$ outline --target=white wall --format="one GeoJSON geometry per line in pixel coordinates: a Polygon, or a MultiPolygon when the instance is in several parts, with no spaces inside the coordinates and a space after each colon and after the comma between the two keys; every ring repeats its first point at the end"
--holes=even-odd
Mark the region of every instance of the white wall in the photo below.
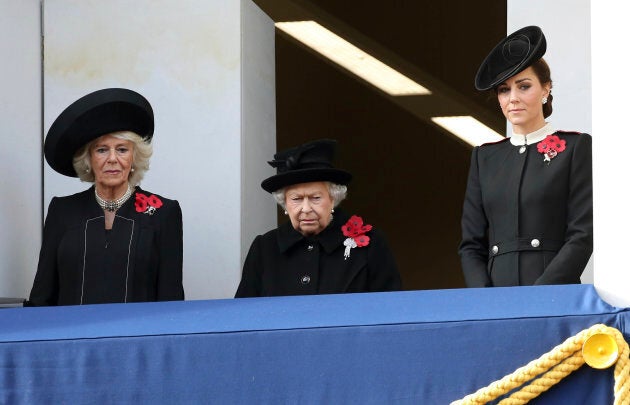
{"type": "Polygon", "coordinates": [[[0,212],[0,297],[26,297],[30,289],[41,241],[42,200],[41,151],[41,68],[40,45],[40,0],[0,0],[0,69],[0,166],[2,170],[0,177],[0,194],[2,201],[0,212]]]}
{"type": "Polygon", "coordinates": [[[630,137],[626,120],[629,115],[627,97],[630,92],[630,83],[628,79],[628,68],[630,60],[628,56],[628,22],[630,18],[630,3],[626,0],[592,1],[593,95],[593,130],[598,136],[598,142],[594,142],[593,148],[594,170],[594,214],[596,263],[595,286],[602,297],[612,304],[622,307],[630,307],[630,270],[628,264],[628,254],[630,242],[629,186],[628,175],[630,171],[629,157],[630,145],[630,137]]]}
{"type": "MultiPolygon", "coordinates": [[[[273,156],[276,150],[275,57],[275,23],[250,0],[242,0],[242,25],[249,28],[242,30],[242,107],[242,132],[243,136],[241,162],[242,173],[241,194],[242,198],[241,217],[242,222],[241,233],[241,264],[243,263],[251,243],[256,235],[276,227],[276,207],[270,195],[261,188],[260,183],[264,179],[276,173],[267,163],[273,156]]],[[[240,277],[240,271],[235,279],[233,272],[231,282],[238,284],[240,277]]]]}
{"type": "MultiPolygon", "coordinates": [[[[225,298],[233,296],[240,277],[242,258],[254,236],[273,227],[275,223],[275,206],[267,194],[263,200],[259,184],[268,172],[263,167],[275,150],[275,141],[274,25],[250,0],[44,0],[44,132],[67,105],[89,92],[106,87],[127,87],[139,91],[153,104],[156,120],[151,168],[141,186],[149,190],[179,200],[183,210],[184,230],[184,283],[187,299],[225,298]],[[260,193],[248,189],[255,186],[260,193]]],[[[39,1],[0,0],[0,30],[2,34],[2,54],[18,58],[0,65],[0,76],[12,97],[2,99],[11,109],[1,108],[3,164],[16,160],[8,169],[13,176],[3,176],[0,182],[3,196],[12,194],[34,197],[16,199],[10,215],[0,215],[0,225],[12,232],[3,233],[0,245],[4,259],[0,268],[0,296],[28,296],[34,275],[41,238],[42,201],[45,212],[52,196],[70,194],[86,189],[90,185],[58,174],[45,165],[42,191],[40,46],[39,1]],[[6,131],[22,135],[21,139],[7,135],[6,131]]]]}
{"type": "Polygon", "coordinates": [[[508,0],[508,34],[527,25],[538,25],[543,31],[547,40],[547,51],[544,57],[550,66],[553,83],[552,92],[554,96],[553,113],[549,119],[557,129],[570,130],[592,133],[591,114],[591,95],[590,0],[508,0]]]}
{"type": "MultiPolygon", "coordinates": [[[[547,42],[547,51],[544,57],[550,66],[553,83],[552,92],[554,96],[553,113],[548,119],[557,129],[578,131],[593,134],[591,116],[591,19],[591,0],[508,0],[507,34],[525,26],[536,25],[543,29],[547,42]]],[[[594,254],[586,268],[582,277],[582,283],[593,283],[594,254]]],[[[511,131],[508,123],[508,133],[511,131]]]]}

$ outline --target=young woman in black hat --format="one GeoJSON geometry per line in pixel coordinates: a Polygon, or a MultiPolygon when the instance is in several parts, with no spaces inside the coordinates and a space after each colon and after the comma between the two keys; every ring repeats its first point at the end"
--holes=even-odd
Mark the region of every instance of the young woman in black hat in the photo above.
{"type": "Polygon", "coordinates": [[[477,90],[494,90],[501,110],[512,125],[513,134],[505,140],[473,148],[462,219],[462,240],[459,250],[466,283],[470,287],[511,286],[580,283],[580,277],[592,253],[593,236],[592,215],[592,171],[591,136],[583,133],[556,130],[546,119],[552,112],[552,83],[548,66],[542,57],[546,50],[546,40],[539,27],[529,26],[516,31],[500,42],[490,53],[479,68],[475,81],[477,90]]]}
{"type": "Polygon", "coordinates": [[[384,236],[356,215],[350,216],[335,207],[346,197],[347,185],[351,178],[350,173],[333,167],[332,162],[336,142],[332,140],[319,140],[277,153],[269,164],[277,169],[277,174],[263,181],[261,185],[264,190],[271,193],[290,220],[266,234],[257,236],[251,246],[244,265],[241,282],[236,293],[236,298],[248,297],[370,292],[399,290],[401,286],[400,278],[394,258],[385,241],[384,236]]]}
{"type": "Polygon", "coordinates": [[[138,93],[125,89],[111,88],[93,92],[76,101],[63,111],[48,131],[44,148],[46,160],[53,169],[61,174],[94,183],[87,191],[65,197],[54,197],[50,203],[45,223],[38,268],[27,306],[66,305],[171,300],[182,300],[184,296],[182,284],[182,258],[183,254],[182,215],[178,202],[141,189],[137,186],[148,169],[154,125],[153,111],[148,101],[138,93]]]}

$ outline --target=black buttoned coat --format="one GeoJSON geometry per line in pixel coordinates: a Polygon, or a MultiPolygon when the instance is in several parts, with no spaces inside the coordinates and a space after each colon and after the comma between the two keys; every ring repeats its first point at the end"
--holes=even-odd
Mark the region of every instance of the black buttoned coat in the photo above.
{"type": "Polygon", "coordinates": [[[177,201],[158,196],[163,205],[152,214],[137,212],[135,208],[136,193],[151,194],[138,188],[118,210],[111,230],[105,231],[104,212],[96,201],[93,187],[85,191],[70,196],[53,198],[48,209],[37,271],[29,300],[26,304],[31,306],[178,300],[184,299],[182,283],[183,238],[181,209],[177,201]]]}
{"type": "Polygon", "coordinates": [[[352,248],[348,259],[344,258],[344,242],[345,238],[340,227],[349,220],[349,216],[337,209],[333,219],[329,226],[314,237],[306,237],[294,229],[289,221],[276,229],[256,237],[251,246],[244,264],[241,281],[236,292],[235,298],[249,297],[371,292],[400,290],[401,283],[395,260],[382,234],[374,229],[366,234],[371,238],[368,246],[352,248]]]}
{"type": "Polygon", "coordinates": [[[473,148],[462,218],[462,240],[459,250],[466,283],[468,287],[508,286],[580,283],[580,277],[592,253],[593,236],[592,213],[592,170],[591,135],[580,133],[557,131],[556,135],[566,141],[566,149],[546,163],[536,144],[528,145],[524,153],[519,153],[520,146],[511,145],[509,139],[473,148]]]}

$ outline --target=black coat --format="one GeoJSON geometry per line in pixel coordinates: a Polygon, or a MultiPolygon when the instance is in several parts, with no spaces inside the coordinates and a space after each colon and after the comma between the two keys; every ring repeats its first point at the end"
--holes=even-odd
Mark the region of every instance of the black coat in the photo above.
{"type": "Polygon", "coordinates": [[[241,281],[236,293],[236,298],[247,297],[347,293],[386,291],[400,290],[401,283],[395,260],[382,234],[374,229],[366,234],[371,238],[368,246],[352,248],[349,257],[344,260],[345,238],[340,227],[350,219],[347,215],[337,210],[330,225],[315,237],[306,237],[294,229],[289,221],[266,234],[257,236],[250,247],[244,266],[241,281]]]}
{"type": "Polygon", "coordinates": [[[136,193],[151,194],[138,188],[127,202],[117,210],[112,229],[106,232],[103,211],[96,201],[93,187],[86,191],[65,197],[54,197],[50,203],[45,225],[37,272],[29,300],[26,304],[31,306],[178,300],[184,299],[182,283],[183,238],[182,227],[182,213],[177,201],[158,196],[163,204],[153,215],[137,212],[135,208],[136,193]]]}
{"type": "Polygon", "coordinates": [[[580,283],[580,276],[592,253],[593,236],[592,215],[592,170],[591,135],[559,131],[555,134],[566,141],[566,149],[549,162],[545,162],[535,143],[527,146],[525,153],[519,153],[520,147],[511,144],[509,139],[473,149],[462,219],[462,240],[459,251],[466,283],[470,287],[534,285],[580,283]]]}

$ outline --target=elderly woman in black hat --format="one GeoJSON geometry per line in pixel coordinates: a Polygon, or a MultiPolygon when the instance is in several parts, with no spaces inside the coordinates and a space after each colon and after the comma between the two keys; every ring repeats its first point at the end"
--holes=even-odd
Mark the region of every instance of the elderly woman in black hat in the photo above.
{"type": "Polygon", "coordinates": [[[580,277],[592,253],[593,236],[592,213],[592,171],[591,136],[584,133],[557,130],[546,119],[552,112],[552,82],[548,65],[542,58],[546,50],[546,40],[540,27],[530,26],[516,31],[500,42],[490,53],[479,68],[475,81],[477,90],[494,90],[502,112],[511,124],[513,133],[505,140],[473,148],[462,219],[462,241],[459,249],[466,283],[470,287],[511,286],[580,283],[580,277]]]}
{"type": "Polygon", "coordinates": [[[351,178],[350,173],[333,167],[332,162],[336,142],[332,140],[318,140],[277,153],[269,164],[277,169],[277,174],[263,181],[261,185],[265,191],[270,192],[289,218],[288,222],[265,234],[257,236],[251,246],[244,265],[241,282],[236,293],[236,298],[247,297],[369,292],[399,290],[401,286],[400,278],[394,258],[386,243],[384,236],[356,215],[350,216],[335,208],[346,197],[347,185],[351,178]]]}
{"type": "Polygon", "coordinates": [[[152,149],[151,140],[154,128],[153,111],[148,101],[138,93],[127,89],[111,88],[91,93],[79,99],[63,111],[52,125],[47,135],[44,148],[46,160],[53,169],[61,174],[94,183],[88,190],[70,196],[53,198],[48,209],[37,271],[27,306],[64,305],[171,300],[182,300],[184,296],[182,284],[182,212],[177,202],[141,189],[138,185],[148,168],[152,149]]]}

